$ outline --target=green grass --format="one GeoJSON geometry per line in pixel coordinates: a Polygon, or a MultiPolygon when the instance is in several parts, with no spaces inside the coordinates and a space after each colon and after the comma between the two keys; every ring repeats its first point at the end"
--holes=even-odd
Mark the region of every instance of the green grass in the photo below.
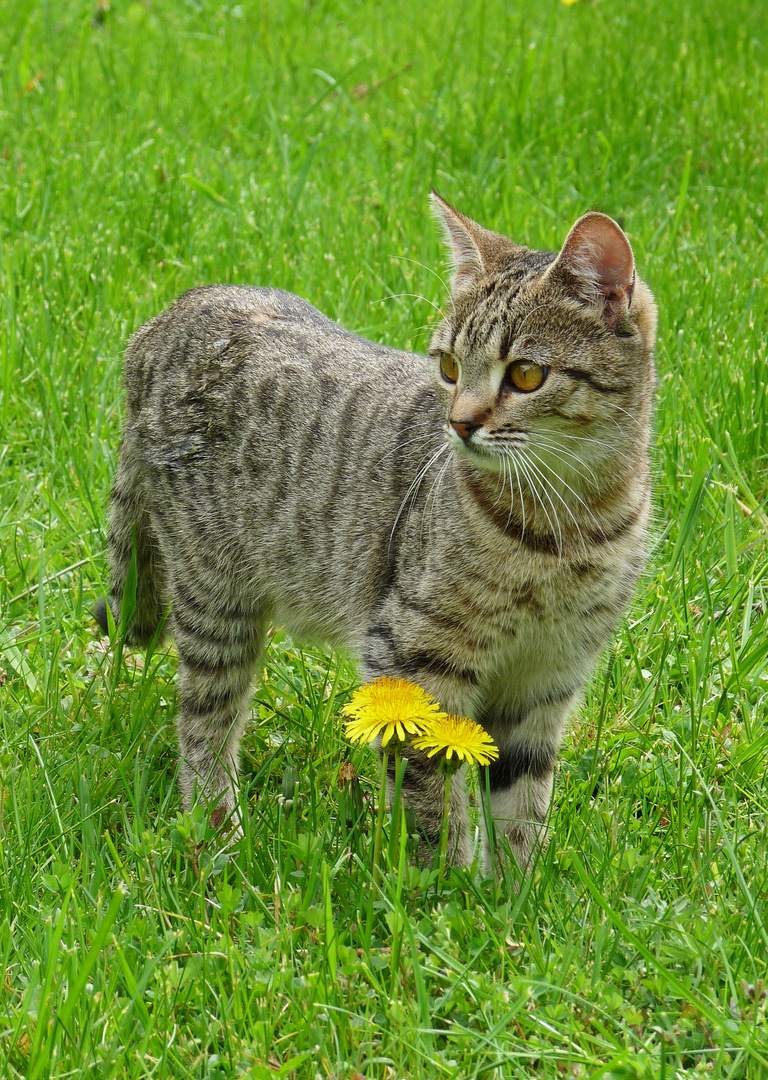
{"type": "Polygon", "coordinates": [[[0,948],[6,966],[0,1004],[0,1075],[32,1078],[419,1077],[768,1078],[766,848],[768,732],[768,396],[766,392],[768,111],[768,16],[752,0],[648,1],[462,0],[417,4],[409,0],[273,0],[229,6],[214,0],[1,2],[0,70],[0,948]],[[474,218],[533,246],[553,248],[585,209],[598,207],[621,219],[660,308],[654,547],[650,569],[564,746],[545,855],[521,889],[455,872],[443,890],[413,868],[371,884],[372,805],[377,781],[374,754],[343,745],[337,711],[355,676],[345,662],[274,640],[243,751],[246,836],[238,853],[219,852],[202,816],[178,817],[172,657],[127,654],[119,669],[94,636],[88,610],[104,586],[104,518],[120,431],[119,356],[130,331],[189,286],[220,281],[272,284],[298,292],[352,329],[402,347],[423,348],[444,292],[445,257],[425,203],[430,184],[474,218]],[[339,808],[338,765],[351,756],[366,792],[366,828],[347,830],[339,808]],[[278,799],[287,769],[301,775],[293,808],[278,799]]]}

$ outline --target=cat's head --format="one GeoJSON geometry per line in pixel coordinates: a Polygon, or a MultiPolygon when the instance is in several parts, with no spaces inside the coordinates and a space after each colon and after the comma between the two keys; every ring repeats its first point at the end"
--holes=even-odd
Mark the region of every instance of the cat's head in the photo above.
{"type": "Polygon", "coordinates": [[[454,263],[450,309],[433,333],[430,354],[434,358],[436,387],[446,409],[447,431],[456,451],[479,466],[509,475],[513,466],[529,477],[556,475],[562,483],[583,489],[600,486],[599,473],[647,447],[655,376],[652,356],[656,327],[656,308],[649,289],[636,275],[631,245],[620,227],[604,213],[587,213],[574,224],[558,254],[533,251],[476,224],[432,193],[433,205],[446,234],[454,263]]]}

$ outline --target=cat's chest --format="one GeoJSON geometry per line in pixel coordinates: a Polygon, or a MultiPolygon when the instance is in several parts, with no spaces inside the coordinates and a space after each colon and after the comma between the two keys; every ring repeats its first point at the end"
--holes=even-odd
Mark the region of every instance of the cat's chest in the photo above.
{"type": "Polygon", "coordinates": [[[615,566],[583,561],[555,566],[522,567],[487,583],[484,591],[476,587],[462,598],[456,610],[463,612],[463,630],[467,638],[476,642],[478,660],[487,671],[520,666],[532,669],[548,664],[562,669],[570,664],[574,655],[593,655],[603,647],[623,606],[622,574],[615,566]]]}

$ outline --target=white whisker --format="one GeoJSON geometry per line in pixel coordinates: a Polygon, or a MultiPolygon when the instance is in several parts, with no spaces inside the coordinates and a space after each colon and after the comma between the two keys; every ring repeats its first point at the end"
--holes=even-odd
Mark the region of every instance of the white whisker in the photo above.
{"type": "Polygon", "coordinates": [[[537,449],[541,448],[555,452],[562,457],[570,458],[580,466],[584,466],[586,472],[572,465],[568,466],[582,478],[586,480],[589,476],[594,482],[595,487],[599,487],[599,483],[593,470],[576,454],[556,444],[550,443],[537,436],[535,440],[535,445],[537,449]]]}
{"type": "Polygon", "coordinates": [[[527,479],[529,487],[534,497],[534,501],[538,501],[549,525],[551,533],[558,536],[558,558],[562,558],[563,543],[562,538],[562,531],[556,510],[548,491],[545,479],[525,453],[521,452],[517,459],[527,479]],[[542,494],[547,498],[555,520],[551,518],[542,498],[542,494]],[[540,491],[536,481],[537,477],[545,482],[540,491]]]}
{"type": "Polygon", "coordinates": [[[374,301],[376,303],[382,303],[392,299],[405,298],[412,298],[420,300],[430,305],[442,318],[443,314],[442,309],[432,301],[420,294],[412,293],[400,293],[396,294],[391,294],[374,301]]]}
{"type": "MultiPolygon", "coordinates": [[[[624,458],[626,460],[631,460],[630,456],[611,443],[593,436],[581,436],[558,431],[547,431],[543,434],[554,437],[559,440],[566,439],[582,442],[608,450],[610,454],[624,458]]],[[[611,418],[612,422],[616,423],[615,418],[611,418]]]]}
{"type": "Polygon", "coordinates": [[[450,451],[450,445],[445,441],[430,457],[427,462],[419,471],[406,492],[394,521],[390,534],[389,543],[391,545],[399,521],[407,504],[415,498],[418,489],[429,470],[444,452],[450,451]]]}
{"type": "Polygon", "coordinates": [[[554,523],[544,502],[538,482],[539,478],[533,470],[533,462],[528,461],[527,457],[520,457],[520,467],[524,472],[531,494],[534,498],[534,506],[538,502],[549,525],[551,534],[557,539],[557,558],[563,558],[563,537],[560,527],[560,519],[557,518],[552,501],[544,487],[543,494],[546,495],[555,518],[554,523]]]}
{"type": "Polygon", "coordinates": [[[522,528],[521,537],[524,539],[526,527],[526,515],[524,494],[520,483],[520,479],[518,471],[516,458],[512,455],[509,455],[509,460],[515,472],[515,477],[520,498],[522,521],[522,528]]]}
{"type": "MultiPolygon", "coordinates": [[[[510,503],[506,527],[510,524],[514,507],[514,497],[515,493],[512,478],[512,460],[505,455],[502,459],[504,474],[504,481],[509,478],[510,496],[510,503]]],[[[524,513],[524,504],[522,492],[518,492],[520,496],[521,504],[523,507],[523,515],[524,513]]]]}
{"type": "Polygon", "coordinates": [[[499,492],[493,506],[494,510],[502,500],[504,495],[506,474],[506,458],[502,456],[501,460],[502,470],[501,483],[499,488],[499,492]]]}
{"type": "Polygon", "coordinates": [[[531,317],[539,311],[548,308],[547,304],[544,303],[537,305],[526,314],[522,322],[516,331],[516,337],[520,339],[526,323],[531,317]]]}
{"type": "Polygon", "coordinates": [[[379,465],[389,456],[409,445],[419,442],[437,438],[443,441],[444,437],[441,432],[430,431],[430,432],[412,437],[403,441],[398,441],[376,461],[375,465],[379,465]]]}
{"type": "Polygon", "coordinates": [[[627,410],[621,406],[612,401],[610,403],[612,407],[623,413],[638,426],[641,430],[644,430],[644,427],[641,421],[640,421],[627,410]]]}
{"type": "Polygon", "coordinates": [[[424,525],[429,517],[428,526],[431,529],[435,511],[437,506],[440,488],[442,484],[447,470],[450,466],[453,457],[449,454],[439,470],[436,477],[433,480],[424,502],[424,509],[422,515],[422,529],[419,536],[423,536],[424,525]]]}
{"type": "Polygon", "coordinates": [[[449,293],[450,289],[448,284],[440,274],[432,268],[424,264],[417,260],[407,257],[399,255],[393,255],[389,257],[396,261],[406,261],[423,269],[430,273],[439,281],[446,293],[449,293]]]}
{"type": "MultiPolygon", "coordinates": [[[[599,533],[601,528],[597,520],[584,501],[551,466],[531,451],[532,456],[539,462],[541,466],[551,472],[555,477],[574,497],[583,507],[588,515],[594,523],[599,533]]],[[[537,469],[543,480],[562,503],[572,520],[582,542],[584,545],[584,540],[579,523],[571,508],[563,497],[553,485],[549,484],[545,477],[541,474],[541,470],[537,469]]],[[[532,467],[536,468],[532,462],[531,463],[532,467]]]]}

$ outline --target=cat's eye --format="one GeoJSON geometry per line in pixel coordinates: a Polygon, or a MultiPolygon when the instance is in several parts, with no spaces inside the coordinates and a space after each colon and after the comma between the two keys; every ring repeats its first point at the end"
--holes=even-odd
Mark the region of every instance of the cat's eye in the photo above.
{"type": "Polygon", "coordinates": [[[443,378],[449,383],[454,384],[458,381],[459,375],[459,364],[453,354],[443,351],[440,355],[440,368],[443,378]]]}
{"type": "Polygon", "coordinates": [[[505,382],[512,388],[520,392],[529,393],[538,389],[544,382],[548,373],[548,368],[544,365],[521,359],[513,362],[508,367],[505,374],[505,382]]]}

